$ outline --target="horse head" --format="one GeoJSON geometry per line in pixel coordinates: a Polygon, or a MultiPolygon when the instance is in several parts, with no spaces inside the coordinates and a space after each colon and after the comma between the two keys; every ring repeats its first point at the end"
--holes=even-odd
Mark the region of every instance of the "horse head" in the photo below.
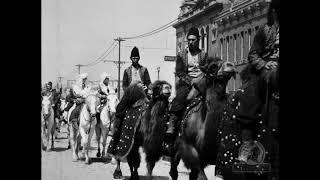
{"type": "Polygon", "coordinates": [[[109,89],[109,93],[107,97],[107,106],[111,117],[115,114],[117,105],[118,105],[119,101],[119,100],[116,94],[117,91],[115,90],[109,89]]]}
{"type": "Polygon", "coordinates": [[[167,83],[169,82],[163,81],[158,80],[156,81],[152,84],[152,96],[154,101],[159,100],[157,99],[167,100],[171,96],[172,88],[171,84],[167,83]]]}
{"type": "Polygon", "coordinates": [[[100,104],[100,100],[98,96],[95,94],[91,94],[87,96],[85,102],[87,106],[86,106],[89,113],[90,113],[91,117],[95,117],[97,113],[98,109],[98,105],[100,104]]]}
{"type": "Polygon", "coordinates": [[[51,109],[51,107],[52,101],[51,103],[52,99],[51,101],[51,95],[49,96],[43,96],[42,104],[42,108],[43,116],[46,118],[50,115],[52,107],[51,109]]]}

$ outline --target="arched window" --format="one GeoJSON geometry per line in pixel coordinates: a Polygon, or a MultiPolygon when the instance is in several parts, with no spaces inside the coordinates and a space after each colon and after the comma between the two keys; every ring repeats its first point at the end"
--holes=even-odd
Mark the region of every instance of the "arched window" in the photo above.
{"type": "Polygon", "coordinates": [[[241,50],[240,54],[241,52],[240,60],[242,63],[244,56],[244,33],[242,30],[240,34],[241,38],[240,45],[241,50]]]}
{"type": "Polygon", "coordinates": [[[209,46],[209,28],[210,27],[206,26],[205,33],[205,52],[208,52],[209,46]]]}
{"type": "Polygon", "coordinates": [[[220,41],[220,58],[223,59],[223,38],[221,38],[220,41]]]}
{"type": "Polygon", "coordinates": [[[201,49],[205,49],[205,33],[203,28],[201,28],[201,34],[200,32],[201,36],[201,49]]]}
{"type": "Polygon", "coordinates": [[[234,55],[233,54],[234,58],[234,61],[236,64],[237,60],[237,36],[238,35],[234,34],[234,47],[233,51],[234,55]]]}
{"type": "Polygon", "coordinates": [[[229,36],[227,36],[226,39],[226,61],[229,61],[229,36]]]}
{"type": "Polygon", "coordinates": [[[250,52],[251,46],[252,37],[250,36],[252,36],[251,33],[251,29],[249,27],[248,32],[248,48],[250,52]]]}

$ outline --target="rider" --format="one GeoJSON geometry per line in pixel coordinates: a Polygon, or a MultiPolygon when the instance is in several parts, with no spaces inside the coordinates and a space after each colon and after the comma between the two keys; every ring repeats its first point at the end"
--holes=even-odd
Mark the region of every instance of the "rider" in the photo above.
{"type": "Polygon", "coordinates": [[[52,98],[52,105],[54,112],[54,118],[59,118],[58,116],[58,112],[57,112],[59,107],[58,106],[59,97],[59,93],[57,93],[55,89],[52,88],[52,82],[50,81],[46,84],[46,88],[45,91],[42,92],[42,96],[50,96],[51,94],[52,98]]]}
{"type": "Polygon", "coordinates": [[[261,119],[260,123],[267,126],[271,133],[267,138],[261,138],[262,144],[267,145],[266,148],[270,153],[272,173],[278,179],[279,163],[279,154],[278,149],[279,143],[278,138],[279,132],[277,111],[279,110],[277,104],[279,100],[278,82],[279,72],[279,28],[280,0],[272,0],[269,7],[268,18],[267,23],[260,27],[254,38],[253,43],[248,55],[249,66],[247,66],[249,73],[253,77],[251,83],[245,88],[246,90],[241,98],[241,105],[239,109],[239,117],[244,120],[242,124],[242,140],[245,142],[252,142],[257,137],[259,137],[259,130],[256,125],[258,120],[261,119]],[[268,110],[271,106],[272,110],[268,110]],[[272,145],[272,149],[269,149],[272,145]]]}
{"type": "Polygon", "coordinates": [[[68,103],[67,107],[65,107],[63,111],[64,111],[68,112],[73,105],[76,98],[72,90],[73,89],[67,89],[66,94],[66,103],[68,103]]]}
{"type": "MultiPolygon", "coordinates": [[[[139,51],[137,47],[134,47],[131,52],[131,54],[130,58],[132,62],[132,65],[125,69],[123,77],[123,81],[122,86],[125,92],[128,86],[133,84],[140,83],[144,86],[146,92],[146,89],[150,88],[151,82],[149,74],[147,68],[143,66],[138,63],[140,59],[139,51]]],[[[120,133],[119,127],[122,121],[125,116],[126,111],[130,106],[128,105],[131,98],[126,95],[128,93],[124,93],[124,94],[116,108],[116,115],[115,113],[116,118],[114,122],[114,125],[113,140],[108,149],[109,150],[113,151],[116,144],[119,139],[120,133]]],[[[111,154],[113,153],[112,151],[111,154]]]]}
{"type": "Polygon", "coordinates": [[[74,94],[76,98],[75,103],[76,103],[76,107],[75,108],[71,113],[70,117],[70,121],[73,121],[78,122],[78,118],[80,114],[81,108],[83,106],[81,106],[84,102],[84,100],[87,95],[87,81],[88,73],[84,73],[79,75],[77,80],[75,84],[73,85],[72,89],[74,94]]]}
{"type": "Polygon", "coordinates": [[[200,37],[199,32],[197,28],[191,27],[188,32],[187,37],[188,43],[188,47],[181,52],[177,56],[175,73],[177,78],[176,92],[176,96],[173,100],[170,109],[170,116],[168,124],[168,128],[166,133],[170,136],[174,134],[176,125],[177,127],[177,122],[180,122],[183,115],[183,113],[189,102],[190,101],[186,99],[191,89],[193,84],[200,80],[203,75],[201,68],[207,61],[208,57],[207,53],[200,49],[199,48],[199,41],[200,37]]]}
{"type": "Polygon", "coordinates": [[[101,104],[103,104],[105,102],[106,98],[109,93],[110,89],[109,85],[109,81],[110,75],[105,72],[103,72],[100,77],[101,77],[101,80],[99,84],[99,92],[101,99],[101,104]]]}

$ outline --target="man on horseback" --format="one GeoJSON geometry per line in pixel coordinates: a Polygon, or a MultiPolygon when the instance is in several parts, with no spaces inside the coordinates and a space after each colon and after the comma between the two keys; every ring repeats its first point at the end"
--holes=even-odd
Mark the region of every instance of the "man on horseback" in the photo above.
{"type": "MultiPolygon", "coordinates": [[[[132,65],[125,69],[123,77],[123,81],[122,85],[124,92],[124,94],[116,108],[115,118],[113,128],[113,137],[108,148],[107,152],[114,155],[116,154],[116,147],[119,142],[121,133],[121,127],[124,126],[122,123],[128,109],[139,100],[143,101],[145,94],[143,93],[133,94],[131,93],[132,89],[128,92],[126,91],[129,86],[137,85],[136,88],[143,88],[146,93],[151,83],[150,77],[147,68],[139,64],[140,57],[138,48],[134,47],[131,52],[130,58],[132,62],[132,65]]],[[[119,164],[121,162],[118,162],[118,166],[119,164]]]]}
{"type": "MultiPolygon", "coordinates": [[[[253,43],[248,55],[249,64],[241,73],[241,78],[243,82],[239,92],[238,90],[235,97],[238,107],[235,112],[235,119],[240,128],[241,129],[231,128],[227,129],[226,132],[222,132],[222,138],[225,134],[232,133],[238,133],[242,142],[243,147],[248,148],[252,147],[257,142],[261,143],[267,153],[265,162],[271,164],[271,177],[275,179],[279,179],[279,128],[278,124],[279,105],[279,60],[279,22],[280,4],[279,0],[272,0],[269,7],[268,18],[268,22],[260,27],[254,38],[253,43]]],[[[221,148],[227,150],[233,148],[234,151],[239,151],[236,147],[231,145],[221,148]]],[[[270,175],[266,174],[260,177],[263,179],[270,175]]],[[[223,151],[221,151],[221,159],[224,159],[223,151]]],[[[223,144],[228,144],[225,140],[223,144]]],[[[217,167],[223,166],[218,164],[217,167]]],[[[245,156],[245,159],[249,158],[245,156]]],[[[222,162],[226,160],[221,160],[222,162]]]]}
{"type": "Polygon", "coordinates": [[[72,89],[74,94],[76,98],[75,103],[76,103],[76,107],[75,108],[71,113],[70,117],[70,121],[74,122],[78,122],[78,120],[80,113],[83,102],[84,103],[86,95],[87,95],[87,81],[88,73],[82,73],[84,74],[80,74],[76,82],[73,86],[72,89]]]}
{"type": "Polygon", "coordinates": [[[100,77],[101,77],[101,80],[99,84],[99,92],[101,99],[101,104],[104,104],[106,100],[107,96],[108,95],[110,90],[109,87],[109,81],[110,75],[105,72],[103,72],[100,77]]]}
{"type": "Polygon", "coordinates": [[[59,93],[57,93],[55,89],[52,88],[52,82],[50,81],[46,84],[46,88],[44,92],[42,92],[42,96],[50,96],[51,94],[52,98],[52,105],[54,112],[54,118],[59,118],[59,112],[58,114],[59,107],[58,102],[59,104],[59,93]]]}
{"type": "Polygon", "coordinates": [[[76,100],[76,98],[72,90],[73,89],[67,89],[66,94],[66,103],[68,103],[67,107],[65,107],[63,111],[64,111],[68,112],[73,105],[75,100],[76,100]]]}
{"type": "Polygon", "coordinates": [[[187,35],[188,45],[189,46],[177,55],[176,66],[176,74],[178,81],[176,87],[176,96],[173,100],[170,110],[170,116],[168,124],[168,128],[166,133],[170,136],[174,134],[174,130],[177,126],[177,122],[180,122],[183,115],[185,108],[189,105],[189,100],[186,99],[193,85],[199,81],[203,75],[201,68],[207,61],[208,57],[207,53],[200,49],[199,48],[199,41],[200,37],[198,29],[191,27],[187,35]]]}

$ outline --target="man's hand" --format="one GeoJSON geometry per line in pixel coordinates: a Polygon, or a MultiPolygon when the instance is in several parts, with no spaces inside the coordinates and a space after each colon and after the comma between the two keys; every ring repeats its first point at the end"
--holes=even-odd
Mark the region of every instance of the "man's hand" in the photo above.
{"type": "Polygon", "coordinates": [[[278,65],[278,63],[274,61],[270,61],[266,63],[264,67],[265,68],[268,70],[275,69],[278,65]]]}

